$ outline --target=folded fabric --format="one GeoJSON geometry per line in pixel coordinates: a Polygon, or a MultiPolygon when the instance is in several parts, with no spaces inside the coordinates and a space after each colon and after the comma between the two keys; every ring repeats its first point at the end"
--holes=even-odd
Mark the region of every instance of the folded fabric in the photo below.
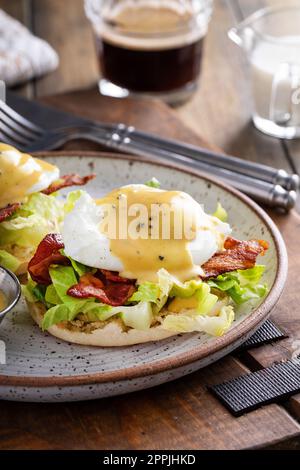
{"type": "Polygon", "coordinates": [[[59,61],[57,53],[54,50],[47,42],[35,36],[25,27],[18,21],[11,17],[2,10],[0,10],[0,79],[4,81],[8,85],[14,85],[42,75],[54,70],[58,65],[59,61]]]}

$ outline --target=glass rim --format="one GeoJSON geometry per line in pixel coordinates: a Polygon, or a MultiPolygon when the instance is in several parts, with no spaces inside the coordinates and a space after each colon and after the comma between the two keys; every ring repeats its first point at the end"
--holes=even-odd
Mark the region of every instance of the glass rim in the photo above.
{"type": "Polygon", "coordinates": [[[103,25],[107,28],[116,32],[120,35],[125,37],[145,39],[152,39],[167,38],[185,32],[191,31],[196,26],[197,28],[204,27],[197,24],[199,15],[206,15],[206,26],[208,25],[212,11],[213,0],[200,0],[201,5],[196,15],[192,15],[187,24],[165,31],[145,32],[135,32],[123,29],[117,25],[113,25],[111,19],[98,11],[93,10],[94,18],[89,10],[89,7],[93,0],[85,0],[85,10],[87,18],[91,21],[93,28],[96,33],[100,34],[101,25],[103,25]],[[98,22],[95,21],[97,16],[98,22]]]}
{"type": "MultiPolygon", "coordinates": [[[[259,20],[272,15],[277,14],[283,11],[287,12],[291,11],[296,10],[300,13],[300,3],[295,1],[287,4],[283,4],[275,6],[270,6],[262,8],[258,10],[252,14],[247,18],[240,23],[235,29],[238,31],[245,29],[247,26],[251,27],[255,34],[263,40],[267,42],[273,43],[279,45],[282,41],[282,37],[275,36],[261,32],[255,26],[255,22],[259,20]]],[[[295,45],[299,46],[299,41],[292,41],[286,44],[287,47],[295,45]]],[[[300,37],[300,31],[299,33],[299,39],[300,37]]]]}

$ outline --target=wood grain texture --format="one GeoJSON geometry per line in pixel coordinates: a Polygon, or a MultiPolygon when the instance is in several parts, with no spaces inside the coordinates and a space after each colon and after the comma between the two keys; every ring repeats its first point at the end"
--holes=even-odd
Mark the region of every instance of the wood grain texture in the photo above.
{"type": "Polygon", "coordinates": [[[96,58],[91,28],[89,23],[84,13],[82,0],[33,0],[33,29],[36,34],[49,42],[59,54],[60,62],[58,69],[51,74],[39,80],[36,84],[36,95],[43,95],[66,91],[72,89],[84,88],[96,83],[99,73],[97,69],[96,58]]]}
{"type": "Polygon", "coordinates": [[[2,403],[0,427],[0,449],[190,449],[238,449],[273,444],[283,439],[289,439],[299,433],[299,425],[280,407],[276,405],[268,406],[239,418],[233,418],[207,390],[207,386],[222,380],[234,377],[246,371],[237,361],[229,357],[212,366],[175,382],[133,394],[90,402],[62,404],[42,404],[2,403]]]}
{"type": "MultiPolygon", "coordinates": [[[[116,123],[121,122],[135,126],[141,129],[156,133],[162,136],[166,135],[186,141],[197,144],[214,147],[214,145],[210,145],[206,140],[192,132],[186,124],[178,120],[177,114],[162,102],[147,99],[138,101],[134,99],[119,100],[101,96],[96,88],[88,90],[80,91],[40,98],[39,101],[57,108],[95,120],[116,123]]],[[[89,144],[85,142],[84,147],[99,149],[98,144],[89,144]]],[[[70,143],[67,148],[78,148],[77,143],[70,143]]]]}

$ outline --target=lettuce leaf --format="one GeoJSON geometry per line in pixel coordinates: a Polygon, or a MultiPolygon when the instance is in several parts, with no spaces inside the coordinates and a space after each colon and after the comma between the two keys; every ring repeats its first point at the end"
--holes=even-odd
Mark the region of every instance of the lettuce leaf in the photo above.
{"type": "Polygon", "coordinates": [[[139,284],[138,290],[133,294],[129,300],[131,302],[151,302],[156,303],[160,295],[160,289],[158,284],[150,282],[146,282],[140,285],[139,284]]]}
{"type": "Polygon", "coordinates": [[[37,285],[32,288],[32,292],[36,300],[41,302],[44,303],[45,303],[45,296],[46,286],[41,285],[37,285]]]}
{"type": "Polygon", "coordinates": [[[64,211],[65,215],[72,211],[74,207],[76,202],[85,192],[86,191],[80,190],[76,190],[68,193],[66,201],[64,205],[64,211]]]}
{"type": "Polygon", "coordinates": [[[135,306],[115,307],[114,306],[113,311],[120,312],[120,316],[126,326],[140,330],[144,331],[149,329],[151,325],[153,317],[152,312],[151,304],[148,302],[141,302],[135,306]]]}
{"type": "Polygon", "coordinates": [[[20,262],[16,257],[9,253],[5,250],[1,250],[0,248],[0,266],[4,266],[3,267],[8,269],[15,273],[18,269],[21,263],[20,262]]]}
{"type": "Polygon", "coordinates": [[[202,286],[203,282],[199,279],[195,280],[191,280],[181,284],[175,283],[173,285],[170,292],[170,296],[172,297],[187,298],[193,296],[198,289],[202,286]]]}
{"type": "Polygon", "coordinates": [[[64,321],[73,321],[79,313],[84,315],[87,321],[104,321],[116,315],[120,315],[125,325],[133,327],[142,330],[150,327],[152,320],[152,311],[150,302],[140,302],[133,306],[128,306],[112,307],[98,302],[94,299],[77,299],[67,295],[67,291],[71,286],[77,283],[76,275],[72,266],[52,266],[49,270],[50,276],[53,284],[47,287],[45,297],[45,301],[50,304],[56,304],[45,313],[43,320],[42,329],[47,329],[54,324],[64,321]]]}
{"type": "Polygon", "coordinates": [[[29,277],[27,284],[23,285],[24,284],[21,285],[22,293],[26,300],[27,300],[32,303],[34,303],[38,301],[38,300],[35,296],[34,292],[34,288],[38,285],[29,277]]]}
{"type": "Polygon", "coordinates": [[[0,232],[1,248],[15,244],[22,247],[31,247],[35,249],[38,244],[46,234],[53,232],[57,232],[64,216],[63,205],[57,198],[51,195],[45,195],[41,193],[34,193],[28,197],[27,202],[21,206],[9,220],[3,221],[0,225],[0,232]]]}
{"type": "MultiPolygon", "coordinates": [[[[199,279],[187,281],[183,283],[178,282],[178,280],[171,275],[166,270],[162,269],[158,272],[159,284],[161,291],[161,298],[166,299],[169,297],[187,298],[195,296],[197,300],[197,314],[205,314],[212,309],[218,300],[218,297],[210,292],[210,286],[199,279]]],[[[165,304],[165,300],[162,306],[160,302],[158,305],[161,308],[165,304]]]]}
{"type": "Polygon", "coordinates": [[[57,305],[61,303],[60,298],[57,293],[53,283],[46,288],[45,296],[45,300],[48,304],[57,305]]]}
{"type": "Polygon", "coordinates": [[[59,323],[66,320],[70,321],[74,319],[73,314],[68,308],[65,304],[59,304],[54,306],[47,310],[47,311],[43,318],[42,327],[43,330],[46,330],[55,324],[59,323]]]}
{"type": "Polygon", "coordinates": [[[194,296],[197,301],[197,313],[201,314],[205,314],[211,310],[218,300],[218,297],[210,292],[210,286],[199,279],[188,281],[181,283],[173,276],[168,273],[165,269],[161,269],[158,273],[158,283],[145,282],[139,286],[137,290],[128,301],[150,302],[156,305],[153,308],[153,313],[156,314],[160,311],[170,297],[188,298],[194,296]]]}
{"type": "Polygon", "coordinates": [[[223,222],[227,222],[228,218],[228,216],[227,212],[223,207],[220,202],[219,203],[218,201],[216,210],[212,215],[217,218],[223,222]]]}
{"type": "Polygon", "coordinates": [[[77,279],[74,268],[71,266],[53,266],[48,270],[52,281],[51,285],[47,287],[45,298],[46,302],[53,304],[62,305],[66,308],[60,309],[58,308],[54,310],[51,307],[45,314],[43,320],[42,328],[46,330],[50,326],[61,321],[73,321],[79,313],[86,314],[88,321],[95,321],[99,320],[104,321],[115,314],[110,306],[98,302],[94,299],[79,299],[72,297],[67,294],[68,289],[73,285],[77,283],[77,279]]]}
{"type": "Polygon", "coordinates": [[[214,307],[218,300],[218,296],[215,295],[210,292],[210,287],[207,283],[202,283],[198,290],[195,293],[198,303],[197,308],[196,310],[198,314],[204,315],[209,313],[213,308],[214,307]]]}
{"type": "Polygon", "coordinates": [[[88,272],[95,271],[91,269],[93,268],[89,268],[83,264],[72,259],[73,258],[67,257],[70,259],[71,263],[72,266],[77,275],[80,277],[87,273],[88,272]]]}
{"type": "Polygon", "coordinates": [[[105,321],[107,320],[118,313],[119,312],[114,311],[112,307],[108,305],[104,304],[98,302],[93,300],[89,300],[83,307],[82,309],[82,313],[84,314],[88,321],[105,321]]]}
{"type": "Polygon", "coordinates": [[[222,336],[230,327],[234,319],[234,311],[232,306],[225,306],[220,309],[219,315],[215,316],[203,315],[190,315],[186,314],[168,315],[162,320],[162,328],[171,331],[179,333],[192,332],[197,331],[206,333],[215,336],[222,336]]]}
{"type": "Polygon", "coordinates": [[[68,289],[74,285],[78,283],[77,278],[74,270],[72,266],[52,266],[49,270],[50,277],[56,292],[61,302],[67,306],[71,312],[78,313],[82,310],[83,306],[87,303],[88,299],[79,299],[72,297],[67,294],[68,289]]]}
{"type": "Polygon", "coordinates": [[[146,186],[159,189],[161,185],[161,183],[154,177],[153,177],[145,183],[146,186]]]}
{"type": "Polygon", "coordinates": [[[234,302],[239,305],[250,300],[263,298],[266,294],[268,289],[266,284],[259,284],[265,268],[263,265],[258,265],[254,267],[246,270],[239,270],[232,272],[219,275],[216,279],[212,279],[208,281],[209,286],[225,292],[229,295],[234,302]]]}

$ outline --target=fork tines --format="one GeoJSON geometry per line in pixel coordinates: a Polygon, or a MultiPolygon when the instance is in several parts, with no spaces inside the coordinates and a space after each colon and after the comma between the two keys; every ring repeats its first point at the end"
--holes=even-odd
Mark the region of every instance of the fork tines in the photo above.
{"type": "Polygon", "coordinates": [[[21,149],[27,146],[38,138],[41,137],[44,131],[39,127],[34,124],[16,112],[11,108],[7,104],[0,100],[0,138],[7,143],[17,147],[21,149]]]}

